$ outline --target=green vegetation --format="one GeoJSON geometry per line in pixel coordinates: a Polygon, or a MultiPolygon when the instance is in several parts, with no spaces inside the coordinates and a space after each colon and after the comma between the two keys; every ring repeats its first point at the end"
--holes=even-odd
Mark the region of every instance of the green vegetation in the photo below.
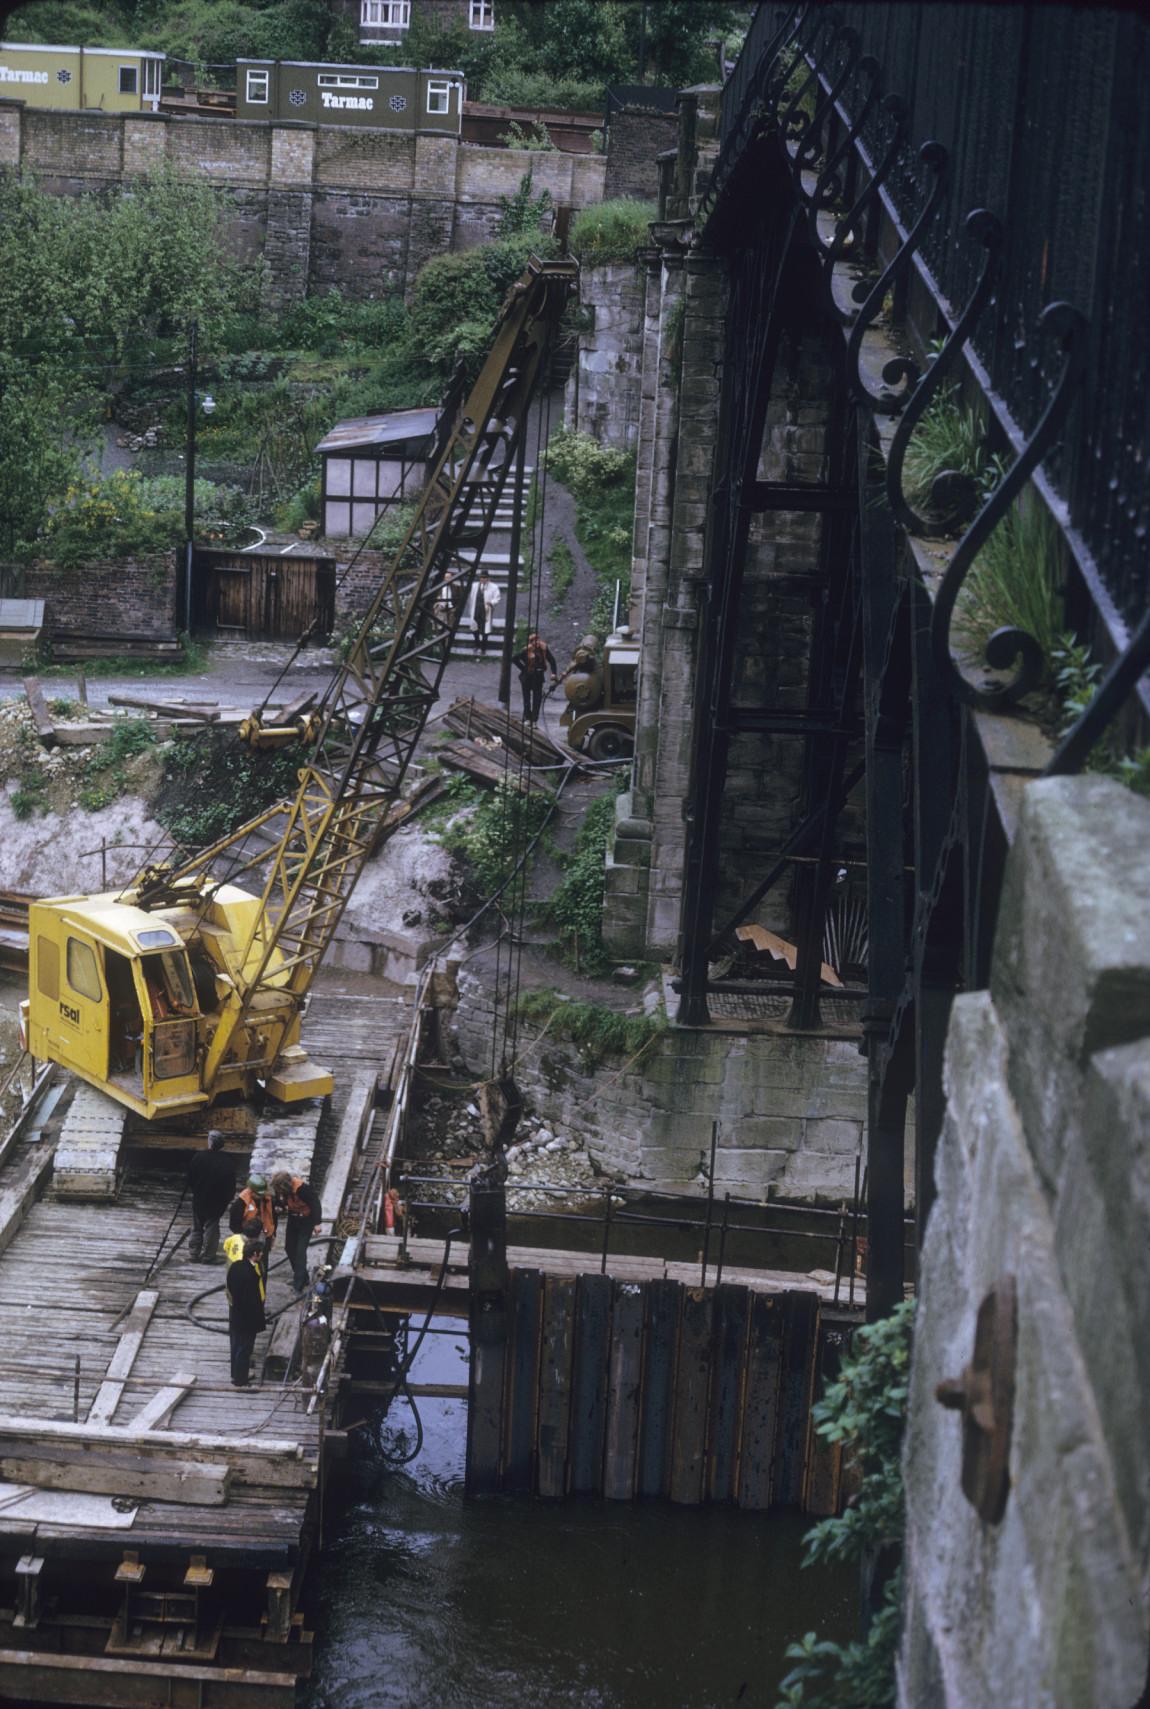
{"type": "Polygon", "coordinates": [[[564,876],[545,907],[546,918],[556,928],[559,953],[579,971],[595,976],[604,973],[613,965],[614,959],[606,950],[601,936],[605,885],[605,853],[614,826],[615,796],[608,793],[590,804],[579,829],[573,854],[566,859],[564,876]]]}
{"type": "MultiPolygon", "coordinates": [[[[1055,694],[1059,704],[1058,736],[1064,735],[1093,700],[1103,675],[1102,667],[1091,659],[1089,646],[1078,642],[1073,634],[1067,633],[1058,637],[1052,651],[1055,694]]],[[[1112,724],[1087,759],[1085,769],[1115,778],[1138,794],[1150,796],[1150,746],[1142,747],[1131,754],[1125,752],[1120,727],[1112,724]]]]}
{"type": "Polygon", "coordinates": [[[467,863],[481,897],[485,899],[495,893],[510,879],[518,861],[546,821],[551,809],[550,798],[540,794],[524,794],[509,783],[500,783],[494,790],[483,794],[476,804],[473,812],[450,826],[443,835],[443,844],[467,863]]]}
{"type": "Polygon", "coordinates": [[[658,217],[655,204],[624,197],[608,200],[580,211],[572,223],[570,235],[571,252],[585,265],[593,266],[612,262],[633,261],[636,250],[650,242],[649,224],[658,217]]]}
{"type": "Polygon", "coordinates": [[[576,533],[600,584],[590,617],[590,629],[599,634],[607,634],[611,624],[616,582],[620,583],[621,610],[626,610],[630,587],[631,553],[634,518],[634,482],[635,460],[633,454],[601,447],[589,436],[561,428],[553,434],[546,453],[548,470],[570,490],[576,503],[576,533]]]}
{"type": "MultiPolygon", "coordinates": [[[[1064,624],[1064,607],[1058,550],[1059,536],[1048,511],[1030,490],[1007,513],[984,545],[963,586],[960,614],[962,629],[983,645],[996,629],[1007,626],[1023,629],[1037,641],[1049,666],[1053,669],[1054,651],[1064,624]]],[[[995,467],[992,478],[997,483],[1001,472],[995,467]]]]}
{"type": "Polygon", "coordinates": [[[557,540],[553,543],[549,556],[549,561],[551,572],[551,587],[552,605],[556,609],[562,606],[573,583],[576,567],[574,558],[569,546],[563,540],[557,540]]]}
{"type": "Polygon", "coordinates": [[[529,131],[524,129],[517,121],[512,120],[507,131],[500,136],[500,141],[510,148],[541,152],[550,152],[557,151],[546,125],[539,121],[533,123],[529,131]]]}
{"type": "Polygon", "coordinates": [[[987,465],[984,430],[976,411],[959,406],[957,387],[951,382],[942,386],[911,435],[903,464],[903,487],[908,500],[917,508],[928,507],[934,479],[945,471],[959,473],[979,483],[984,479],[987,465]]]}
{"type": "Polygon", "coordinates": [[[127,770],[128,762],[155,745],[156,738],[153,728],[145,718],[125,718],[116,723],[108,740],[95,747],[87,760],[79,796],[80,805],[87,811],[98,811],[108,806],[131,786],[127,770]]]}
{"type": "MultiPolygon", "coordinates": [[[[827,1441],[842,1444],[862,1477],[858,1494],[841,1516],[819,1522],[806,1534],[804,1566],[831,1560],[859,1560],[867,1552],[899,1541],[904,1528],[904,1498],[899,1457],[906,1415],[915,1302],[905,1301],[883,1320],[859,1330],[836,1378],[813,1410],[814,1426],[827,1441]]],[[[887,1709],[894,1697],[894,1669],[899,1630],[900,1573],[895,1573],[886,1587],[881,1604],[864,1638],[842,1646],[810,1634],[788,1648],[787,1657],[795,1664],[782,1683],[778,1709],[887,1709]]]]}
{"type": "MultiPolygon", "coordinates": [[[[62,501],[46,521],[35,544],[35,554],[64,566],[75,566],[101,559],[155,554],[179,545],[184,539],[185,485],[180,477],[145,478],[133,471],[117,470],[102,479],[75,482],[65,490],[62,501]]],[[[225,539],[249,526],[253,515],[248,498],[239,488],[197,481],[194,486],[202,539],[225,539]]]]}
{"type": "Polygon", "coordinates": [[[548,1038],[573,1043],[579,1049],[586,1069],[596,1068],[611,1058],[631,1061],[652,1044],[666,1029],[665,1019],[638,1015],[627,1015],[613,1009],[567,998],[555,990],[545,989],[522,993],[517,1004],[517,1013],[520,1019],[537,1028],[546,1027],[548,1038]]]}
{"type": "Polygon", "coordinates": [[[72,664],[51,664],[37,658],[30,659],[29,663],[41,676],[51,679],[74,679],[81,667],[88,678],[138,678],[173,677],[199,673],[204,669],[207,656],[207,648],[183,633],[179,637],[181,657],[166,663],[150,663],[132,655],[111,655],[85,661],[82,667],[72,664]]]}
{"type": "MultiPolygon", "coordinates": [[[[468,29],[464,20],[446,26],[416,9],[402,48],[405,63],[463,70],[471,98],[500,104],[583,110],[601,108],[607,85],[640,81],[640,8],[624,0],[499,0],[497,29],[489,34],[468,29]]],[[[355,24],[321,0],[101,0],[34,0],[16,11],[7,28],[8,39],[156,48],[190,63],[196,80],[222,85],[238,57],[361,63],[396,63],[394,46],[362,47],[355,24]]],[[[740,8],[723,0],[662,0],[646,9],[644,70],[649,81],[674,86],[713,79],[716,68],[708,39],[726,36],[738,24],[740,8]]]]}
{"type": "Polygon", "coordinates": [[[213,843],[274,802],[297,794],[299,769],[305,757],[302,751],[292,748],[260,753],[242,746],[234,734],[210,730],[172,742],[165,751],[164,775],[153,811],[180,847],[191,852],[213,843]]]}

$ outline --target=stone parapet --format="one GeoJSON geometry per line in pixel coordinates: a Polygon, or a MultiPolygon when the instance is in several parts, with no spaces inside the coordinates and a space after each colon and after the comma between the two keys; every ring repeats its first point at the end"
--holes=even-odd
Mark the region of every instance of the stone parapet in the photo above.
{"type": "Polygon", "coordinates": [[[902,1709],[999,1703],[1079,1709],[1128,1709],[1143,1692],[1150,1623],[1150,1440],[1144,1423],[1150,1394],[1150,1354],[1144,1328],[1150,1303],[1145,1231],[1150,1224],[1150,908],[1150,806],[1109,780],[1088,777],[1034,782],[1024,793],[1019,832],[1009,858],[990,991],[960,996],[954,1004],[946,1057],[947,1112],[936,1158],[937,1195],[925,1241],[904,1466],[908,1492],[907,1595],[898,1693],[902,1709]],[[1018,1341],[1007,1506],[997,1525],[980,1519],[961,1493],[962,1426],[934,1400],[934,1386],[970,1363],[979,1302],[1003,1274],[1016,1278],[1018,1341]]]}

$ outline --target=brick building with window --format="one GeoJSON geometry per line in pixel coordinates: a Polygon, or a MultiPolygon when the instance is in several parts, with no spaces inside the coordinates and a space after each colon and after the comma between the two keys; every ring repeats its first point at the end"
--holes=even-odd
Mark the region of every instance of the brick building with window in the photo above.
{"type": "Polygon", "coordinates": [[[442,28],[461,27],[480,32],[493,32],[496,22],[497,0],[329,0],[333,13],[348,22],[357,30],[361,45],[402,45],[414,21],[438,23],[442,28]]]}

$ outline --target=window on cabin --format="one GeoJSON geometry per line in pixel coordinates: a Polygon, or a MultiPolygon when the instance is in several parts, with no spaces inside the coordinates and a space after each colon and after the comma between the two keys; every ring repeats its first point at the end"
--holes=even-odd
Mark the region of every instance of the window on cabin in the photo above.
{"type": "Polygon", "coordinates": [[[118,89],[120,94],[135,95],[138,91],[138,67],[121,65],[119,69],[118,89]]]}
{"type": "Polygon", "coordinates": [[[67,940],[67,980],[73,990],[83,996],[95,1001],[100,1000],[102,994],[96,955],[91,946],[70,936],[67,940]]]}
{"type": "Polygon", "coordinates": [[[473,30],[494,30],[494,0],[470,0],[469,13],[469,27],[473,30]]]}
{"type": "Polygon", "coordinates": [[[377,89],[379,85],[379,77],[341,73],[339,74],[318,74],[317,83],[320,88],[345,89],[377,89]]]}
{"type": "Polygon", "coordinates": [[[267,104],[269,99],[269,74],[266,70],[262,71],[249,70],[246,75],[246,99],[249,104],[267,104]]]}
{"type": "Polygon", "coordinates": [[[430,79],[427,85],[427,114],[442,115],[450,112],[450,103],[451,83],[446,80],[430,79]]]}
{"type": "Polygon", "coordinates": [[[143,61],[143,94],[145,99],[159,99],[161,92],[163,62],[158,58],[150,58],[143,61]]]}
{"type": "Polygon", "coordinates": [[[53,1001],[59,999],[59,948],[55,941],[42,935],[38,935],[36,960],[37,966],[37,987],[39,994],[53,1001]]]}

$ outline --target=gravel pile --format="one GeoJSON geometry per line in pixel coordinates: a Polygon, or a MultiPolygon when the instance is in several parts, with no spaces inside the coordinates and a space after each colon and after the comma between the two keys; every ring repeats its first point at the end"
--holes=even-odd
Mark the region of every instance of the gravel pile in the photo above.
{"type": "MultiPolygon", "coordinates": [[[[600,1198],[608,1179],[592,1160],[579,1137],[564,1133],[528,1113],[522,1119],[515,1141],[505,1152],[509,1209],[516,1211],[555,1209],[584,1202],[590,1194],[600,1198]],[[537,1189],[564,1188],[564,1195],[537,1189]]],[[[470,1173],[486,1163],[479,1105],[471,1098],[433,1093],[424,1099],[407,1127],[411,1173],[444,1178],[444,1187],[420,1185],[411,1196],[428,1201],[460,1203],[464,1200],[470,1173]]]]}

